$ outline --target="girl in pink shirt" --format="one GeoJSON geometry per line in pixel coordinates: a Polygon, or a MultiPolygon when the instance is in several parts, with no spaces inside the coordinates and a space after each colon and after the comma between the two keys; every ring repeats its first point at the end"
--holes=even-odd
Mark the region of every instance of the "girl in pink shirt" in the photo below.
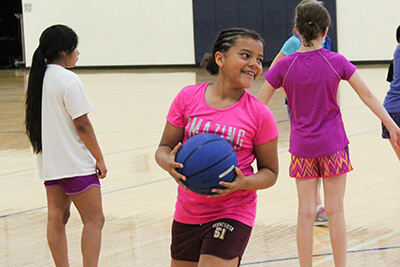
{"type": "Polygon", "coordinates": [[[236,28],[222,31],[214,42],[212,54],[206,54],[201,64],[210,74],[219,76],[216,84],[209,83],[189,86],[182,89],[173,101],[167,116],[167,122],[156,155],[156,162],[171,175],[179,185],[176,207],[172,229],[171,266],[195,266],[199,265],[216,266],[238,266],[249,239],[255,218],[257,197],[256,190],[270,187],[275,184],[278,173],[277,143],[278,129],[271,111],[263,104],[245,90],[252,86],[253,82],[262,72],[263,48],[263,39],[256,33],[249,30],[236,28]],[[204,132],[216,134],[228,140],[232,144],[238,158],[237,178],[231,183],[220,182],[226,189],[213,189],[214,196],[199,195],[188,190],[181,180],[187,179],[175,169],[182,168],[182,164],[175,162],[175,156],[180,147],[191,137],[204,132]],[[251,165],[257,159],[257,169],[255,173],[251,165]]]}
{"type": "Polygon", "coordinates": [[[320,47],[325,38],[330,24],[330,15],[321,2],[313,0],[304,0],[296,7],[295,28],[296,32],[300,34],[302,42],[300,49],[296,52],[282,59],[265,74],[266,80],[259,94],[258,99],[267,104],[277,88],[283,87],[287,96],[291,119],[290,152],[292,156],[290,167],[290,176],[296,178],[296,183],[299,200],[297,231],[297,244],[299,256],[300,266],[312,266],[313,226],[316,202],[318,178],[322,176],[325,196],[325,207],[329,222],[331,242],[335,266],[346,266],[346,229],[343,203],[346,180],[346,173],[352,170],[347,147],[349,142],[346,135],[337,99],[338,84],[342,80],[347,80],[362,100],[382,121],[390,131],[395,143],[400,144],[400,130],[389,116],[383,107],[357,74],[356,68],[343,56],[320,47]]]}

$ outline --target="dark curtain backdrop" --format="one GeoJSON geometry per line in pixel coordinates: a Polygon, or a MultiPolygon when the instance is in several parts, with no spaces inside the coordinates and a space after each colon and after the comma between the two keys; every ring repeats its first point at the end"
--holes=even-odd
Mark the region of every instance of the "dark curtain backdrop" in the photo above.
{"type": "MultiPolygon", "coordinates": [[[[256,31],[265,39],[266,43],[264,50],[264,60],[266,64],[270,64],[275,56],[280,50],[283,44],[293,33],[293,26],[294,12],[295,8],[300,1],[298,0],[193,0],[194,35],[195,43],[195,59],[197,64],[200,62],[204,54],[211,51],[211,47],[214,40],[219,31],[226,28],[237,27],[242,27],[252,29],[256,31]]],[[[332,24],[328,33],[332,40],[334,51],[337,51],[336,10],[336,0],[323,1],[331,16],[332,20],[332,24]]]]}

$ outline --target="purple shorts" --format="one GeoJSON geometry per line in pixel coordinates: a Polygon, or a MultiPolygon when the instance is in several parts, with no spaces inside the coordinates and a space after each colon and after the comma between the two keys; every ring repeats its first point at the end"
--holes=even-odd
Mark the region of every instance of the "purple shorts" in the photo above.
{"type": "Polygon", "coordinates": [[[238,267],[249,240],[252,229],[253,228],[236,220],[230,219],[220,219],[212,222],[199,225],[183,224],[174,220],[172,227],[172,234],[171,255],[173,259],[183,261],[198,262],[201,254],[206,254],[211,255],[225,259],[233,259],[237,257],[239,258],[238,267]]]}
{"type": "Polygon", "coordinates": [[[89,188],[93,186],[95,186],[100,187],[100,183],[98,178],[96,174],[92,174],[90,175],[73,177],[69,178],[65,178],[56,180],[45,181],[44,184],[46,188],[48,188],[56,186],[61,186],[64,190],[67,195],[73,195],[81,193],[85,191],[89,188]]]}

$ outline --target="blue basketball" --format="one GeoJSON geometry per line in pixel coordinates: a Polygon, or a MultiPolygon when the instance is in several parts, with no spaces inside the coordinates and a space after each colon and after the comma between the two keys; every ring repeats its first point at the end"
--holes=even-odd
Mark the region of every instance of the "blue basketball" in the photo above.
{"type": "Polygon", "coordinates": [[[226,140],[218,135],[207,133],[202,133],[189,138],[182,146],[176,155],[175,161],[183,164],[184,168],[176,169],[188,179],[182,182],[188,187],[188,189],[196,193],[205,195],[212,194],[211,190],[214,188],[225,188],[219,184],[220,181],[231,182],[235,179],[236,175],[234,168],[238,165],[237,156],[231,144],[226,140]]]}

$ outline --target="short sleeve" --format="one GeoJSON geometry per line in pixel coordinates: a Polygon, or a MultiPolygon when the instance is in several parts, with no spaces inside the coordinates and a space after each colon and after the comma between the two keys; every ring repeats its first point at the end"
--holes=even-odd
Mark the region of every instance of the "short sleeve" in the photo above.
{"type": "Polygon", "coordinates": [[[260,109],[258,124],[257,132],[254,139],[254,145],[260,145],[268,142],[272,140],[277,137],[278,137],[279,133],[278,127],[272,112],[270,111],[266,105],[263,105],[260,109]]]}
{"type": "Polygon", "coordinates": [[[280,73],[280,71],[283,59],[279,61],[278,61],[276,65],[268,70],[265,74],[264,72],[264,76],[266,79],[271,85],[273,87],[276,89],[280,88],[282,86],[283,82],[283,77],[280,73]]]}
{"type": "Polygon", "coordinates": [[[64,95],[64,104],[67,111],[71,118],[75,119],[90,112],[94,110],[94,109],[83,87],[81,80],[78,77],[77,80],[73,82],[70,86],[66,88],[64,95]]]}
{"type": "Polygon", "coordinates": [[[186,98],[184,93],[182,89],[175,98],[172,103],[166,118],[169,123],[176,127],[183,128],[184,128],[185,124],[185,118],[184,113],[185,109],[184,107],[184,103],[186,103],[186,98]]]}
{"type": "Polygon", "coordinates": [[[295,36],[291,36],[284,44],[282,47],[280,52],[287,56],[290,55],[295,52],[300,48],[301,44],[300,39],[295,36]]]}
{"type": "Polygon", "coordinates": [[[343,56],[342,63],[342,68],[343,66],[342,72],[343,70],[342,77],[340,77],[344,80],[349,80],[352,76],[356,70],[357,69],[355,65],[354,65],[344,57],[343,56]]]}

